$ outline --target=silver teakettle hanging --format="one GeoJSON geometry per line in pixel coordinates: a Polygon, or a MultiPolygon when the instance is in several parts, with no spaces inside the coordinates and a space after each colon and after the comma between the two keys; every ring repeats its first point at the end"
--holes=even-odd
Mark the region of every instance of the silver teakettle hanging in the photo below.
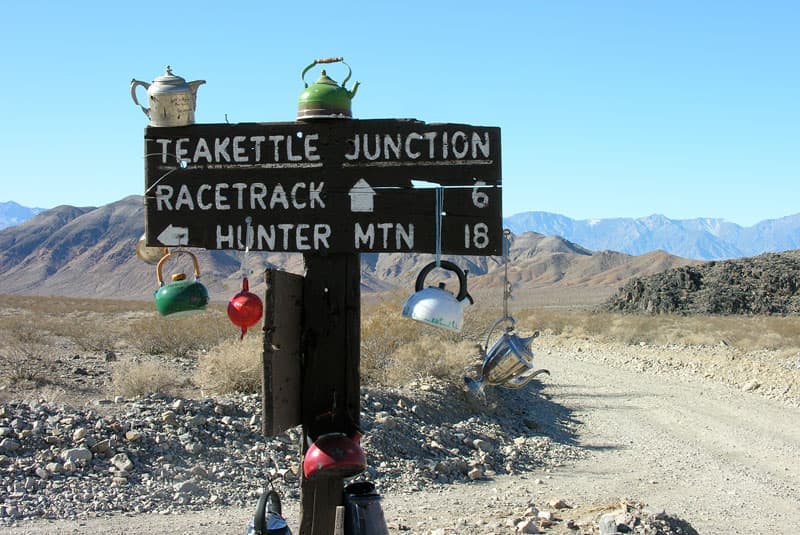
{"type": "Polygon", "coordinates": [[[415,287],[415,293],[406,300],[402,312],[402,316],[434,326],[457,332],[461,330],[463,323],[463,312],[466,302],[473,303],[473,298],[467,293],[467,273],[451,262],[442,260],[438,262],[433,262],[424,267],[418,276],[415,287]],[[456,273],[459,283],[458,295],[454,295],[445,289],[443,283],[436,287],[425,287],[425,278],[436,266],[456,273]]]}
{"type": "Polygon", "coordinates": [[[188,82],[183,78],[172,73],[171,67],[167,65],[165,74],[154,79],[152,84],[134,79],[131,82],[131,96],[135,104],[139,105],[150,120],[150,126],[165,127],[184,126],[193,124],[196,107],[196,97],[199,86],[206,83],[204,79],[188,82]],[[146,89],[150,107],[146,107],[140,104],[135,91],[139,85],[146,89]]]}
{"type": "Polygon", "coordinates": [[[486,344],[481,349],[483,360],[479,379],[464,377],[465,384],[472,393],[480,398],[485,396],[484,389],[486,384],[507,388],[520,388],[529,383],[532,379],[541,374],[549,375],[549,371],[545,369],[535,369],[533,363],[533,353],[530,346],[532,341],[540,335],[537,330],[531,337],[520,337],[515,331],[515,321],[508,311],[508,301],[511,296],[511,286],[508,280],[508,252],[510,231],[506,230],[504,234],[504,261],[505,265],[503,305],[504,315],[492,325],[487,336],[486,344]],[[505,330],[499,338],[490,346],[492,335],[495,329],[502,324],[506,324],[505,330]]]}

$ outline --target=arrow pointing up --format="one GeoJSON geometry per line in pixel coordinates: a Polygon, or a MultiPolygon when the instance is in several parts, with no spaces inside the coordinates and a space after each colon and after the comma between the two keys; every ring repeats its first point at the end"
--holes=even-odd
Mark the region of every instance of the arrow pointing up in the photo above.
{"type": "Polygon", "coordinates": [[[374,189],[363,179],[359,179],[354,185],[349,192],[351,199],[351,212],[373,212],[374,208],[373,202],[373,198],[376,193],[374,189]]]}
{"type": "Polygon", "coordinates": [[[188,245],[188,228],[184,227],[177,227],[170,224],[156,237],[160,243],[166,246],[171,246],[188,245]]]}

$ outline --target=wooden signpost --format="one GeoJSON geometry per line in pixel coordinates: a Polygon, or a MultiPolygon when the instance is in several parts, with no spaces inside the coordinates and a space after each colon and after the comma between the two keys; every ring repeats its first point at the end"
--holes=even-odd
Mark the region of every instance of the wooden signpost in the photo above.
{"type": "MultiPolygon", "coordinates": [[[[302,423],[303,437],[302,453],[321,435],[336,432],[351,435],[358,429],[360,410],[360,252],[422,252],[455,255],[502,255],[500,128],[458,124],[430,124],[413,120],[380,120],[328,119],[291,123],[208,124],[177,127],[148,127],[145,131],[145,225],[147,246],[157,246],[303,253],[306,266],[305,278],[269,270],[265,303],[264,394],[264,434],[275,434],[302,423]]],[[[326,477],[301,482],[301,535],[329,535],[335,526],[337,507],[343,504],[343,480],[326,477]]]]}
{"type": "Polygon", "coordinates": [[[148,128],[145,137],[146,171],[146,239],[148,245],[230,249],[327,254],[337,252],[435,252],[437,245],[436,186],[444,189],[441,222],[441,253],[459,255],[501,255],[502,248],[500,128],[452,124],[429,124],[408,120],[337,120],[302,123],[266,123],[197,125],[175,128],[148,128]],[[248,216],[253,223],[250,233],[245,221],[248,216]]]}

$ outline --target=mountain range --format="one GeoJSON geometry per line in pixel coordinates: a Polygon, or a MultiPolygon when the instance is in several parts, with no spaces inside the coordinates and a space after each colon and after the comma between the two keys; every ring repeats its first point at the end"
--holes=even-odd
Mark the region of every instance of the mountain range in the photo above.
{"type": "Polygon", "coordinates": [[[45,210],[41,208],[29,208],[12,201],[0,202],[0,229],[6,228],[17,225],[45,210]]]}
{"type": "MultiPolygon", "coordinates": [[[[60,206],[40,213],[18,225],[0,230],[0,293],[11,294],[128,299],[151,299],[157,287],[155,267],[144,263],[135,254],[135,247],[144,230],[144,205],[142,196],[131,196],[101,207],[60,206]]],[[[595,304],[608,297],[631,277],[657,273],[673,267],[697,263],[659,250],[636,256],[607,250],[596,252],[560,237],[524,232],[515,236],[509,253],[508,278],[513,286],[515,300],[527,304],[595,304]]],[[[397,290],[406,294],[411,289],[420,270],[434,259],[431,254],[362,254],[362,290],[367,293],[397,290]]],[[[201,277],[213,300],[227,300],[241,286],[243,251],[195,251],[201,268],[201,277]]],[[[451,259],[469,272],[468,287],[473,297],[498,303],[502,296],[504,267],[499,257],[466,256],[451,259]]],[[[301,274],[304,268],[302,254],[250,252],[245,271],[256,274],[270,267],[301,274]]],[[[425,281],[435,285],[439,276],[452,292],[455,282],[448,271],[438,270],[425,281]]],[[[186,261],[170,259],[164,271],[165,280],[179,268],[186,272],[186,261]]],[[[263,277],[250,276],[252,291],[263,291],[263,277]]]]}
{"type": "Polygon", "coordinates": [[[655,250],[663,250],[671,254],[686,258],[706,260],[718,260],[753,256],[766,252],[779,252],[800,248],[800,213],[782,218],[765,220],[749,227],[743,227],[722,219],[702,218],[674,220],[661,215],[653,215],[641,218],[620,218],[577,220],[561,215],[547,212],[524,212],[504,219],[504,225],[516,234],[531,231],[547,235],[559,236],[593,250],[612,250],[634,255],[638,255],[655,250]]]}
{"type": "MultiPolygon", "coordinates": [[[[530,211],[504,218],[504,226],[517,235],[527,232],[533,232],[547,236],[557,236],[595,251],[611,250],[633,255],[641,255],[651,251],[660,250],[684,258],[704,260],[718,260],[753,256],[766,252],[777,252],[800,248],[800,213],[782,218],[765,220],[748,227],[744,227],[718,218],[698,218],[682,220],[671,219],[659,214],[640,218],[614,218],[577,220],[558,214],[540,211],[530,211]]],[[[0,229],[17,225],[43,211],[41,208],[27,208],[14,202],[0,203],[0,229]]]]}

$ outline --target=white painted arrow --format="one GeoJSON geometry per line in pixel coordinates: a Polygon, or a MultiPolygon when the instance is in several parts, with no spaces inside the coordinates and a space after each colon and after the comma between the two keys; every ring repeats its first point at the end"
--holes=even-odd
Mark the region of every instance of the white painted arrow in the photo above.
{"type": "Polygon", "coordinates": [[[374,207],[373,198],[376,193],[374,189],[363,179],[359,179],[354,185],[349,192],[351,199],[351,212],[374,212],[374,207]]]}
{"type": "Polygon", "coordinates": [[[177,227],[170,224],[157,237],[159,242],[166,246],[188,245],[188,228],[184,227],[177,227]]]}

